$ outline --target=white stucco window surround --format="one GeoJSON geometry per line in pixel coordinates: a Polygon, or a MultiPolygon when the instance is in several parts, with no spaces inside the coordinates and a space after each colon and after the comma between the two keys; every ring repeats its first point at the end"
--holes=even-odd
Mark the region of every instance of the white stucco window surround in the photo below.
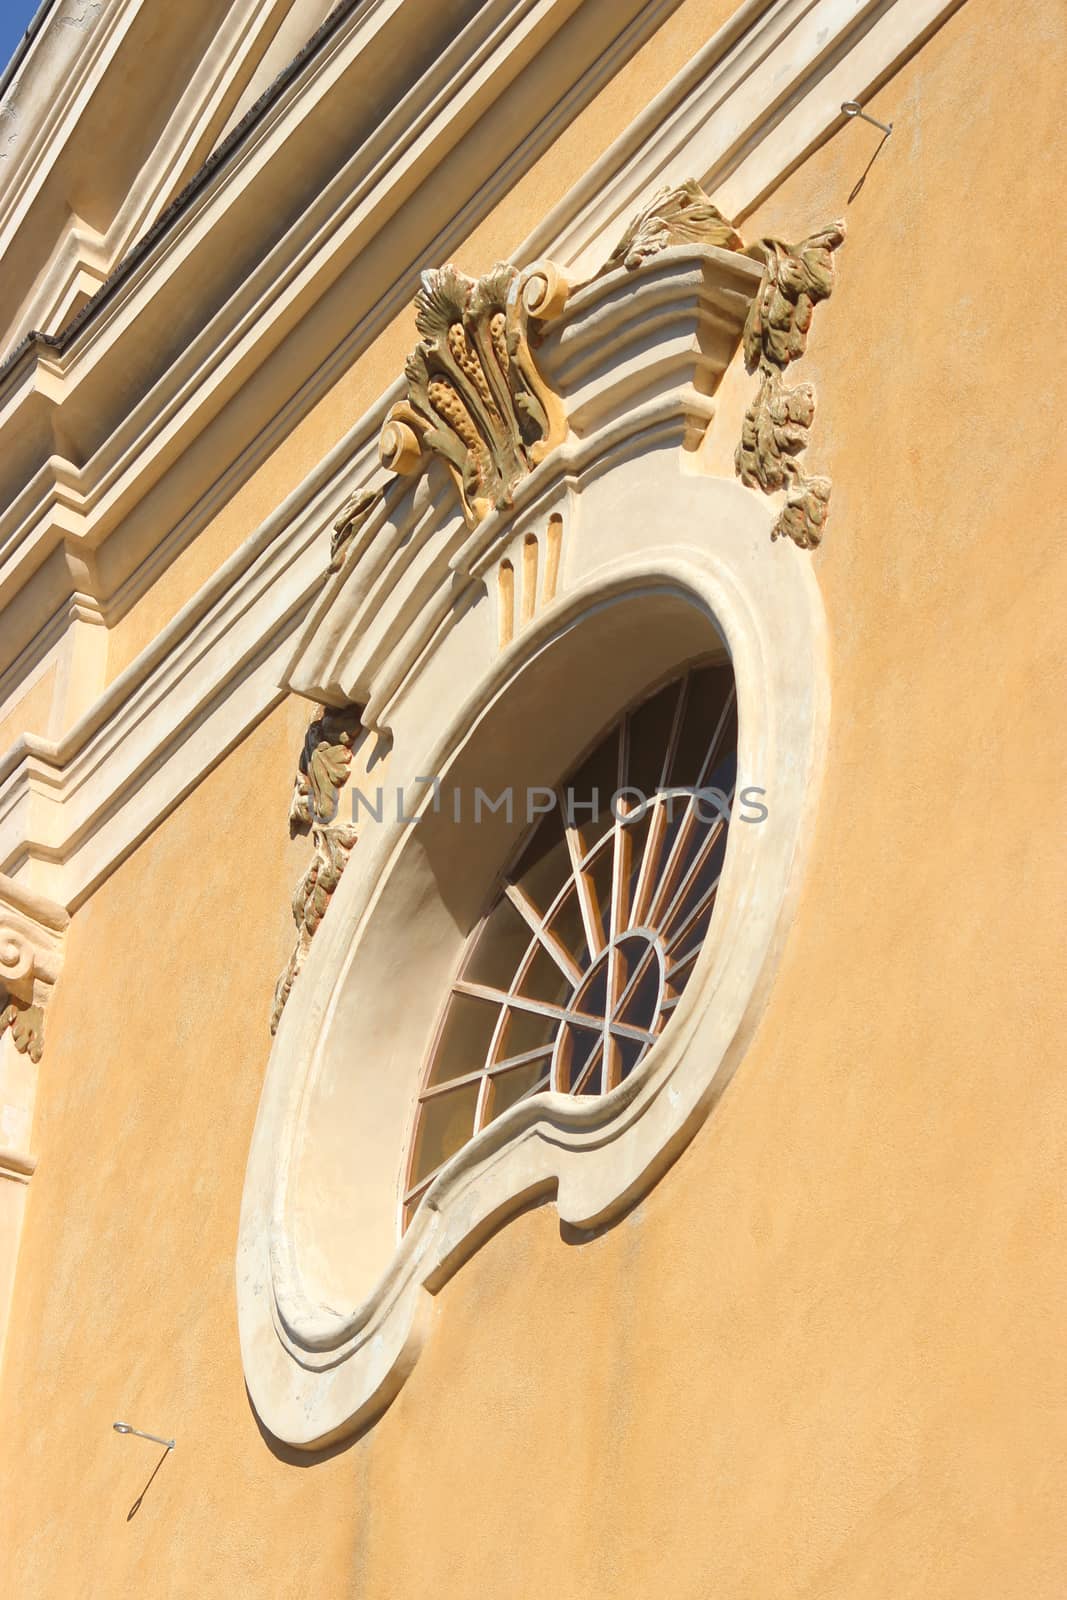
{"type": "Polygon", "coordinates": [[[715,250],[670,249],[636,272],[615,271],[575,294],[538,358],[567,411],[570,434],[519,486],[511,506],[468,530],[445,472],[436,467],[400,496],[387,494],[312,616],[288,681],[326,703],[363,705],[365,726],[386,736],[385,795],[402,790],[415,824],[362,817],[358,840],[283,1013],[267,1072],[247,1173],[238,1258],[239,1328],[248,1390],[264,1426],[290,1444],[310,1449],[371,1422],[403,1384],[427,1335],[430,1297],[488,1235],[534,1197],[554,1203],[562,1221],[580,1230],[611,1222],[659,1180],[708,1114],[739,1063],[762,1012],[811,828],[828,708],[823,612],[809,554],[770,536],[776,507],[754,492],[705,472],[700,440],[714,413],[713,390],[736,342],[755,279],[750,266],[715,250]],[[462,952],[528,825],[523,811],[434,809],[429,774],[465,796],[555,784],[630,703],[696,661],[729,662],[737,689],[737,786],[764,790],[765,821],[732,821],[714,916],[692,976],[667,1028],[619,1086],[600,1096],[542,1093],[514,1104],[451,1157],[422,1197],[404,1232],[399,1221],[409,1139],[432,1034],[462,952]]]}

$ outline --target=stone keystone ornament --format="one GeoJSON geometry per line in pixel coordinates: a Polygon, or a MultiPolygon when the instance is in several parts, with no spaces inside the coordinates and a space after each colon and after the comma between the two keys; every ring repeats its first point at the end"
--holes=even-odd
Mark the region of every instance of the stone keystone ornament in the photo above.
{"type": "Polygon", "coordinates": [[[425,272],[415,303],[419,342],[406,362],[407,398],[394,407],[381,433],[379,456],[387,470],[414,473],[427,450],[442,458],[457,484],[467,524],[473,528],[492,511],[510,504],[515,486],[566,436],[566,421],[562,405],[540,376],[531,353],[528,334],[530,319],[553,314],[566,298],[566,285],[550,265],[524,273],[509,264],[499,264],[483,277],[473,280],[450,266],[425,272]]]}

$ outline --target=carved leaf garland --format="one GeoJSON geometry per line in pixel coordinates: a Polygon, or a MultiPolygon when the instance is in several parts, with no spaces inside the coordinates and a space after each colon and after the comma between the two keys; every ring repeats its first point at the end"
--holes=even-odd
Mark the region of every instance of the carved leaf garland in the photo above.
{"type": "Polygon", "coordinates": [[[735,459],[737,473],[745,485],[769,493],[785,490],[787,500],[772,529],[772,538],[787,537],[802,548],[811,549],[820,543],[828,512],[831,486],[828,478],[805,476],[797,459],[806,447],[815,409],[814,388],[808,383],[788,387],[782,376],[789,364],[804,355],[815,304],[831,295],[834,281],[833,253],[845,239],[844,222],[835,222],[795,247],[767,237],[751,248],[749,254],[763,253],[764,276],[748,315],[744,335],[744,353],[748,371],[759,371],[760,384],[757,396],[747,410],[735,459]]]}
{"type": "Polygon", "coordinates": [[[763,276],[746,321],[743,343],[746,367],[760,374],[760,390],[747,411],[735,457],[736,469],[745,485],[769,493],[785,491],[786,502],[773,527],[772,538],[788,537],[803,549],[818,545],[827,518],[831,488],[829,478],[805,476],[797,459],[807,445],[815,408],[814,388],[808,383],[787,387],[781,376],[789,364],[804,355],[815,304],[831,295],[834,279],[833,253],[844,239],[844,222],[833,223],[794,247],[770,237],[748,246],[699,185],[691,180],[659,191],[629,226],[601,271],[623,266],[633,271],[658,252],[680,243],[704,244],[735,251],[764,262],[763,276]]]}
{"type": "Polygon", "coordinates": [[[274,1034],[293,986],[307,958],[311,942],[323,918],[358,835],[350,824],[338,823],[339,795],[349,773],[353,738],[360,725],[358,713],[325,712],[309,725],[289,807],[290,833],[310,832],[314,855],[293,894],[292,911],[298,937],[289,961],[276,983],[270,1026],[274,1034]]]}
{"type": "Polygon", "coordinates": [[[341,567],[348,549],[369,518],[382,494],[381,489],[357,489],[344,503],[332,531],[328,572],[337,572],[341,567]]]}

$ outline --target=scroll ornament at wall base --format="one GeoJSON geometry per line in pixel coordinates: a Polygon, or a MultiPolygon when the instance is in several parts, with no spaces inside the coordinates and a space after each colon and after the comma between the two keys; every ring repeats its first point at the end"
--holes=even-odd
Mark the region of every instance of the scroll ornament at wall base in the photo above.
{"type": "Polygon", "coordinates": [[[304,966],[312,941],[341,878],[357,836],[354,826],[338,821],[340,793],[348,777],[352,754],[352,741],[360,727],[358,712],[325,712],[308,726],[289,811],[290,835],[309,833],[314,851],[312,861],[297,886],[292,899],[292,911],[298,937],[289,961],[276,983],[270,1028],[275,1033],[293,984],[304,966]]]}

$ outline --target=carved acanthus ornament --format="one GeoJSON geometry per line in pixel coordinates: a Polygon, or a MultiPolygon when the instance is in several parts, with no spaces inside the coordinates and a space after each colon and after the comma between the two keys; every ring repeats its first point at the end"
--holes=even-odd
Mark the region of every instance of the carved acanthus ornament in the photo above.
{"type": "MultiPolygon", "coordinates": [[[[540,373],[532,351],[539,325],[561,314],[573,289],[561,268],[546,260],[523,271],[505,262],[475,280],[450,265],[424,272],[414,306],[419,340],[405,364],[406,396],[393,406],[379,436],[379,461],[390,472],[409,477],[423,470],[430,455],[441,458],[455,482],[467,525],[473,529],[492,512],[510,506],[518,483],[567,437],[565,405],[540,373]]],[[[798,459],[807,444],[816,405],[812,384],[785,385],[783,373],[804,354],[815,303],[830,296],[834,280],[833,253],[844,239],[844,222],[835,222],[794,247],[769,236],[749,245],[698,184],[689,180],[660,190],[632,221],[594,279],[620,268],[634,272],[659,253],[676,246],[710,247],[744,255],[762,263],[763,275],[743,332],[747,370],[759,373],[759,392],[747,410],[734,461],[745,486],[786,496],[771,538],[787,536],[802,548],[814,548],[821,540],[831,495],[829,478],[804,475],[798,459]]],[[[382,486],[357,489],[341,507],[331,538],[329,572],[336,573],[386,493],[382,486]]]]}
{"type": "Polygon", "coordinates": [[[19,886],[15,881],[0,873],[0,1038],[8,1032],[16,1049],[38,1063],[43,1051],[44,1009],[60,971],[62,956],[62,937],[70,919],[62,907],[19,886]]]}
{"type": "Polygon", "coordinates": [[[474,527],[493,510],[510,504],[516,484],[566,436],[566,421],[562,405],[539,374],[530,349],[530,322],[555,314],[566,299],[567,285],[551,264],[522,273],[510,264],[499,264],[483,277],[473,280],[449,266],[424,273],[415,304],[419,342],[406,363],[407,397],[391,411],[380,438],[380,460],[390,471],[415,473],[427,451],[440,456],[455,479],[468,525],[474,527]]]}
{"type": "Polygon", "coordinates": [[[717,247],[733,251],[745,251],[744,240],[694,180],[688,180],[681,185],[660,190],[630,224],[601,270],[606,272],[621,266],[634,271],[647,259],[670,246],[692,244],[717,247]]]}
{"type": "Polygon", "coordinates": [[[341,877],[357,835],[353,825],[339,821],[340,792],[348,776],[352,754],[352,741],[360,726],[358,712],[325,712],[309,725],[294,786],[289,815],[290,836],[309,832],[314,850],[313,859],[296,888],[291,903],[297,931],[297,943],[276,985],[270,1025],[273,1035],[293,985],[303,967],[313,939],[341,877]]]}

